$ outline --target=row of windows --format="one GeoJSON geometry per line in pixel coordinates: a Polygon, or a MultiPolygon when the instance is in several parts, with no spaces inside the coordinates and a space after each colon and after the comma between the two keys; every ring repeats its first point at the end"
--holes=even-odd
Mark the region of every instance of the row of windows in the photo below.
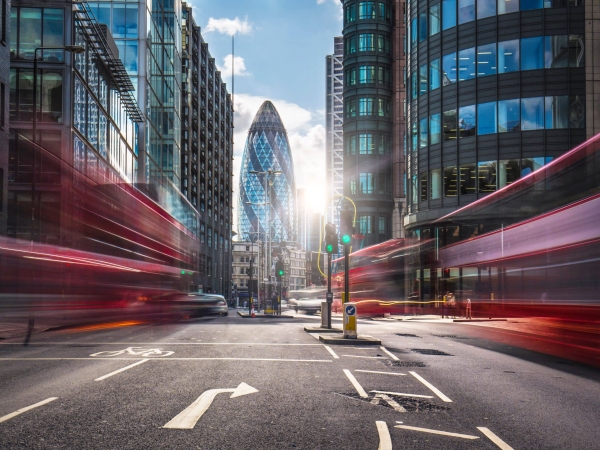
{"type": "Polygon", "coordinates": [[[25,8],[11,7],[10,45],[11,59],[25,59],[34,60],[35,48],[44,47],[58,48],[38,52],[38,58],[42,58],[46,62],[55,62],[60,63],[64,61],[64,51],[60,49],[65,45],[64,38],[64,10],[60,8],[25,8]]]}
{"type": "Polygon", "coordinates": [[[358,234],[371,234],[377,232],[380,234],[386,234],[388,229],[388,217],[382,216],[376,217],[378,219],[377,224],[377,228],[378,229],[374,230],[373,223],[375,217],[370,215],[361,215],[356,217],[356,230],[358,234]]]}
{"type": "Polygon", "coordinates": [[[487,194],[502,188],[527,175],[552,161],[552,157],[536,157],[530,158],[490,161],[449,166],[442,168],[433,169],[428,172],[421,172],[418,177],[413,174],[412,181],[412,203],[415,204],[419,201],[435,200],[444,197],[455,197],[461,195],[487,194]]]}
{"type": "Polygon", "coordinates": [[[346,118],[352,118],[357,116],[357,110],[358,112],[358,116],[369,116],[390,117],[391,113],[390,103],[389,99],[365,97],[367,98],[352,99],[345,101],[345,114],[346,118]]]}
{"type": "Polygon", "coordinates": [[[576,67],[584,67],[584,49],[583,36],[573,35],[559,35],[557,36],[543,36],[511,40],[483,45],[454,52],[445,55],[419,67],[419,70],[412,73],[409,82],[410,87],[409,92],[411,99],[444,86],[469,79],[511,72],[541,69],[576,67]]]}
{"type": "Polygon", "coordinates": [[[357,18],[360,20],[375,20],[378,18],[384,21],[390,21],[390,10],[385,2],[365,1],[360,1],[358,4],[358,16],[357,13],[357,4],[350,4],[345,7],[344,12],[344,21],[346,25],[356,22],[357,18]]]}
{"type": "Polygon", "coordinates": [[[391,136],[384,134],[380,134],[376,140],[376,135],[370,133],[363,133],[356,135],[345,135],[345,154],[348,155],[365,154],[375,154],[377,146],[377,154],[389,154],[391,147],[391,136]]]}
{"type": "Polygon", "coordinates": [[[358,179],[356,175],[351,175],[349,181],[349,186],[350,194],[354,195],[361,194],[373,194],[377,193],[382,194],[390,194],[392,189],[391,176],[389,173],[381,173],[377,174],[369,172],[358,173],[358,179]]]}
{"type": "Polygon", "coordinates": [[[390,38],[387,36],[382,34],[368,33],[362,33],[357,35],[351,35],[345,39],[345,51],[346,55],[355,54],[357,51],[362,52],[377,52],[390,54],[391,48],[390,38]],[[357,45],[357,36],[358,38],[358,48],[357,45]]]}
{"type": "Polygon", "coordinates": [[[388,67],[384,67],[372,65],[364,65],[357,67],[352,67],[346,70],[345,75],[345,86],[355,86],[357,83],[361,84],[376,83],[388,85],[391,83],[390,69],[388,67]]]}
{"type": "Polygon", "coordinates": [[[583,0],[442,0],[442,2],[431,6],[429,12],[425,10],[411,20],[408,32],[411,47],[426,40],[428,36],[436,35],[442,30],[446,30],[457,25],[488,17],[522,11],[558,7],[564,7],[568,4],[574,6],[583,6],[583,0]]]}
{"type": "Polygon", "coordinates": [[[498,101],[466,106],[436,114],[421,119],[412,123],[412,150],[416,151],[418,147],[424,148],[429,145],[438,144],[441,140],[448,141],[471,136],[520,131],[550,129],[584,128],[585,106],[580,96],[548,96],[498,101]]]}
{"type": "MultiPolygon", "coordinates": [[[[43,69],[39,71],[37,78],[38,90],[38,101],[36,105],[37,113],[37,120],[41,122],[46,122],[63,123],[63,73],[59,70],[43,69]]],[[[33,121],[34,100],[33,102],[33,70],[12,68],[10,71],[10,86],[9,115],[9,120],[33,121]]]]}

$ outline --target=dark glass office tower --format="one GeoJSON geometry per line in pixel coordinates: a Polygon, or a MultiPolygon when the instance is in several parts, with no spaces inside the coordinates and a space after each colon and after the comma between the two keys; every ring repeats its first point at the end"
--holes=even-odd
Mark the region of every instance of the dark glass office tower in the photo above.
{"type": "Polygon", "coordinates": [[[591,56],[595,53],[593,40],[585,38],[599,22],[592,17],[592,3],[581,0],[409,0],[407,4],[407,101],[406,122],[408,142],[407,148],[408,214],[404,220],[409,236],[436,237],[447,243],[475,230],[432,229],[432,221],[506,186],[539,168],[599,131],[597,109],[592,100],[598,88],[591,56]]]}
{"type": "MultiPolygon", "coordinates": [[[[393,1],[369,1],[343,0],[344,24],[343,30],[344,44],[344,122],[343,127],[344,149],[344,195],[356,204],[356,233],[365,235],[360,245],[368,246],[391,238],[391,218],[394,207],[392,188],[392,135],[393,131],[392,112],[392,61],[393,1]]],[[[345,202],[344,207],[352,208],[351,202],[345,202]]]]}
{"type": "MultiPolygon", "coordinates": [[[[9,65],[5,63],[0,68],[0,235],[6,234],[7,212],[6,205],[8,182],[6,174],[8,167],[8,131],[9,101],[9,65]]],[[[0,61],[8,61],[10,56],[9,37],[10,15],[10,8],[11,4],[10,0],[2,0],[2,4],[0,12],[0,61]]]]}

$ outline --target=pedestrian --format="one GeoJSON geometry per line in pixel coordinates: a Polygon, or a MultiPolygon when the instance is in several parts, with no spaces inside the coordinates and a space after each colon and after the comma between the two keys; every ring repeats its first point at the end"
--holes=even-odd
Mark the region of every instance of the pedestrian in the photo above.
{"type": "Polygon", "coordinates": [[[444,318],[447,314],[447,304],[448,296],[449,292],[446,292],[443,297],[442,308],[442,318],[444,318]]]}
{"type": "Polygon", "coordinates": [[[466,309],[466,319],[472,320],[472,307],[471,300],[469,299],[467,300],[466,309]]]}

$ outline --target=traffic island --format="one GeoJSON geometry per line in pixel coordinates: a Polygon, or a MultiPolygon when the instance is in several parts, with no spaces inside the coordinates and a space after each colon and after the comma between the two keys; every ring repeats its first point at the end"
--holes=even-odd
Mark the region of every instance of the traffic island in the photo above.
{"type": "Polygon", "coordinates": [[[473,322],[487,322],[502,321],[506,321],[508,320],[504,318],[504,319],[499,318],[497,319],[486,319],[480,318],[482,319],[453,319],[453,322],[462,322],[466,323],[473,322]]]}
{"type": "Polygon", "coordinates": [[[319,335],[319,340],[325,344],[334,345],[381,345],[381,340],[374,338],[370,336],[364,336],[360,335],[355,338],[345,338],[343,334],[339,333],[335,334],[319,335]]]}
{"type": "MultiPolygon", "coordinates": [[[[295,316],[287,315],[281,315],[261,314],[256,314],[256,312],[254,318],[295,318],[295,316]]],[[[237,311],[238,315],[242,317],[243,318],[252,318],[252,315],[245,312],[237,311]]]]}
{"type": "Polygon", "coordinates": [[[304,331],[311,333],[315,332],[318,333],[342,333],[343,330],[340,328],[328,328],[319,326],[315,326],[311,327],[307,326],[305,328],[304,326],[304,331]]]}

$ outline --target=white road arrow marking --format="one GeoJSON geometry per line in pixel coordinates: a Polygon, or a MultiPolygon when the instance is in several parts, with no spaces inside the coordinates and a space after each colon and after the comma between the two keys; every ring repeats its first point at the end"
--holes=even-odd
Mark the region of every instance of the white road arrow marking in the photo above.
{"type": "Polygon", "coordinates": [[[378,450],[392,450],[392,445],[391,438],[387,424],[383,421],[376,421],[376,424],[380,440],[378,450]]]}
{"type": "Polygon", "coordinates": [[[376,394],[374,398],[372,399],[370,403],[375,405],[379,405],[380,399],[386,401],[392,408],[398,412],[407,412],[405,408],[404,408],[386,394],[376,394]]]}
{"type": "Polygon", "coordinates": [[[163,428],[189,429],[193,429],[197,422],[211,405],[214,399],[218,394],[231,392],[233,394],[229,397],[233,398],[249,394],[258,392],[258,390],[242,382],[236,389],[213,389],[206,391],[188,407],[166,424],[163,428]]]}
{"type": "Polygon", "coordinates": [[[411,397],[420,398],[435,398],[432,396],[422,395],[391,392],[387,391],[371,390],[370,392],[378,394],[383,394],[399,396],[411,397]]]}

